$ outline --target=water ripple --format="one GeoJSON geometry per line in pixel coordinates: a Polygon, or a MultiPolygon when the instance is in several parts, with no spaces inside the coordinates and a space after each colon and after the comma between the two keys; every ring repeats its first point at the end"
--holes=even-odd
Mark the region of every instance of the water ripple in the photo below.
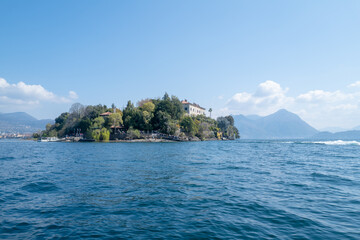
{"type": "Polygon", "coordinates": [[[45,144],[28,141],[17,141],[1,142],[0,169],[0,239],[200,239],[360,239],[358,228],[360,220],[360,148],[354,143],[317,144],[300,141],[245,141],[241,140],[188,143],[144,143],[97,144],[63,143],[45,144]]]}
{"type": "Polygon", "coordinates": [[[26,184],[26,185],[22,187],[22,189],[32,193],[42,193],[56,191],[59,189],[56,185],[50,182],[34,182],[36,183],[32,183],[26,184]]]}

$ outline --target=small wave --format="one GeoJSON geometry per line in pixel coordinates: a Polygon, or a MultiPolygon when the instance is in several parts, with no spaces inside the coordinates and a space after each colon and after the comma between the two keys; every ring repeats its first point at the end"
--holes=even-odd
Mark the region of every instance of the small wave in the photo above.
{"type": "Polygon", "coordinates": [[[338,140],[334,141],[317,141],[312,143],[317,144],[334,145],[356,145],[360,146],[360,142],[356,141],[349,141],[338,140]]]}
{"type": "Polygon", "coordinates": [[[332,145],[355,145],[360,146],[360,142],[358,141],[347,141],[339,140],[335,140],[333,141],[288,141],[282,142],[280,143],[289,144],[315,144],[332,145]]]}
{"type": "Polygon", "coordinates": [[[51,225],[47,225],[46,228],[46,229],[50,230],[54,230],[64,228],[64,227],[60,225],[50,224],[51,225]]]}
{"type": "Polygon", "coordinates": [[[333,183],[337,185],[353,185],[354,183],[355,182],[351,179],[343,176],[337,175],[328,174],[324,173],[315,172],[311,174],[311,178],[312,177],[317,180],[329,182],[333,183]]]}
{"type": "Polygon", "coordinates": [[[13,160],[16,158],[14,157],[0,157],[0,161],[13,160]]]}
{"type": "Polygon", "coordinates": [[[37,192],[41,193],[44,192],[48,192],[55,191],[59,189],[55,184],[48,182],[38,182],[34,183],[31,183],[26,185],[21,188],[29,192],[37,192]]]}

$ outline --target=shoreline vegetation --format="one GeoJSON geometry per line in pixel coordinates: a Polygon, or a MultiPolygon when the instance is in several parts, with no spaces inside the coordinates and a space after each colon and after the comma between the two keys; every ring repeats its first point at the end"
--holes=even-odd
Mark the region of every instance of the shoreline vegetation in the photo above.
{"type": "Polygon", "coordinates": [[[215,120],[202,114],[198,115],[189,115],[185,111],[181,101],[175,96],[169,96],[166,92],[162,98],[152,99],[147,98],[138,102],[136,107],[130,100],[124,109],[119,109],[114,104],[109,108],[105,105],[91,105],[85,106],[79,103],[73,104],[68,112],[61,113],[55,120],[55,124],[46,124],[46,130],[32,134],[34,139],[56,139],[56,141],[82,141],[111,142],[164,142],[187,141],[228,140],[233,140],[240,137],[238,130],[234,125],[234,120],[232,116],[219,117],[215,120]]]}

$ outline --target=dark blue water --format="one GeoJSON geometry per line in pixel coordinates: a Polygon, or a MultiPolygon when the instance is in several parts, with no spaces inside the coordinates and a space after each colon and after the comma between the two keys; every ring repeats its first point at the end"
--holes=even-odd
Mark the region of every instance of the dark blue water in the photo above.
{"type": "Polygon", "coordinates": [[[97,239],[295,239],[360,239],[360,145],[356,142],[332,142],[238,141],[228,141],[177,143],[43,143],[28,141],[13,141],[1,140],[0,145],[0,239],[77,239],[82,238],[97,239]]]}

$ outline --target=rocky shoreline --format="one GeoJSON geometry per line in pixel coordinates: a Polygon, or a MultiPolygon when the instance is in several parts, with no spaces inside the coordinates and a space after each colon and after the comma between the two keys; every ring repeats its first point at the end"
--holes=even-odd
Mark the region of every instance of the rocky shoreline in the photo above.
{"type": "Polygon", "coordinates": [[[216,138],[200,140],[199,138],[195,138],[193,139],[189,140],[184,139],[178,140],[160,139],[141,139],[123,140],[110,140],[107,142],[118,142],[135,143],[137,142],[142,143],[152,143],[169,142],[192,142],[209,141],[215,141],[228,140],[226,139],[214,139],[216,138]]]}
{"type": "MultiPolygon", "coordinates": [[[[230,140],[225,138],[221,139],[213,138],[206,139],[202,139],[202,140],[196,137],[191,137],[193,138],[185,138],[176,140],[161,138],[151,138],[131,139],[120,139],[104,141],[100,141],[98,142],[105,143],[156,143],[169,142],[167,143],[174,142],[190,142],[211,141],[219,141],[230,140]]],[[[83,139],[74,137],[76,138],[61,139],[53,140],[40,140],[35,138],[27,139],[30,140],[41,142],[83,142],[81,143],[88,142],[96,142],[93,140],[83,139]]]]}

